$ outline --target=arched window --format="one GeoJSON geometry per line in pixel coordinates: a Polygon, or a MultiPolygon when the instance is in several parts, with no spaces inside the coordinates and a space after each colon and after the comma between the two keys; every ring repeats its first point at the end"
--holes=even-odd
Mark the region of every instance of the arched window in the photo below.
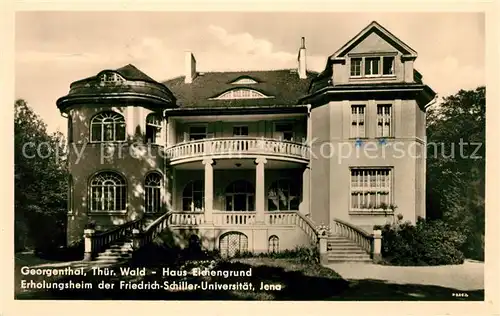
{"type": "Polygon", "coordinates": [[[252,89],[243,88],[241,89],[234,89],[226,92],[216,97],[215,99],[220,99],[224,100],[229,99],[254,99],[265,98],[269,98],[269,96],[267,96],[260,92],[252,89]]]}
{"type": "Polygon", "coordinates": [[[259,83],[255,80],[249,77],[241,77],[236,80],[230,83],[233,84],[255,84],[259,83]]]}
{"type": "Polygon", "coordinates": [[[272,184],[268,192],[268,211],[293,211],[298,210],[299,205],[300,201],[300,192],[297,186],[288,179],[280,179],[272,184]]]}
{"type": "Polygon", "coordinates": [[[275,235],[273,235],[269,237],[269,243],[268,248],[269,252],[273,252],[275,253],[279,252],[279,238],[275,235]]]}
{"type": "Polygon", "coordinates": [[[226,204],[225,211],[254,211],[255,192],[252,184],[247,181],[241,180],[233,182],[226,188],[225,196],[226,204]]]}
{"type": "Polygon", "coordinates": [[[244,234],[240,232],[232,231],[224,234],[220,237],[219,242],[219,247],[220,253],[222,257],[231,257],[239,253],[244,253],[248,251],[248,237],[244,234]]]}
{"type": "Polygon", "coordinates": [[[111,212],[118,211],[126,211],[127,187],[124,178],[120,175],[114,172],[102,172],[97,174],[91,179],[90,186],[90,201],[91,211],[111,212]]]}
{"type": "Polygon", "coordinates": [[[125,121],[123,116],[117,113],[113,112],[102,112],[93,117],[91,121],[91,141],[96,142],[104,142],[125,141],[125,121]]]}
{"type": "Polygon", "coordinates": [[[145,211],[149,213],[155,213],[161,211],[161,196],[162,180],[162,176],[158,173],[154,172],[148,174],[145,179],[145,211]]]}
{"type": "Polygon", "coordinates": [[[182,198],[182,207],[183,211],[195,211],[200,212],[204,210],[204,181],[200,180],[196,180],[187,184],[183,191],[182,198]]]}
{"type": "Polygon", "coordinates": [[[146,142],[148,143],[157,144],[159,141],[161,133],[162,121],[159,115],[155,113],[150,113],[146,118],[146,142]]]}

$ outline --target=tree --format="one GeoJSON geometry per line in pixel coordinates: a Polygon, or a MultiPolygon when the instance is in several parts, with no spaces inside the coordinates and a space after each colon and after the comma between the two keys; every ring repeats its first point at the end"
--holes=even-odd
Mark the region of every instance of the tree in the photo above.
{"type": "Polygon", "coordinates": [[[14,123],[15,146],[14,150],[15,172],[15,249],[19,250],[32,247],[37,248],[63,243],[67,207],[67,185],[68,175],[65,162],[66,154],[64,136],[60,133],[49,134],[44,123],[34,112],[24,100],[17,100],[15,104],[14,123]]]}
{"type": "Polygon", "coordinates": [[[446,97],[441,105],[429,110],[427,114],[427,139],[428,143],[427,160],[427,218],[441,218],[451,225],[454,229],[460,230],[468,236],[467,240],[462,250],[468,257],[480,259],[484,259],[485,206],[484,202],[485,194],[485,86],[472,90],[460,90],[457,94],[446,97]]]}

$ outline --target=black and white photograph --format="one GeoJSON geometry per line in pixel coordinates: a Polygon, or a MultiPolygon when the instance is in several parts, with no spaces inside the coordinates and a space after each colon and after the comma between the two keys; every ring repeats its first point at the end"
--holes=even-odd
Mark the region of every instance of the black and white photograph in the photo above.
{"type": "Polygon", "coordinates": [[[13,170],[14,300],[167,301],[485,301],[486,12],[388,12],[112,11],[22,11],[15,12],[13,170]]]}

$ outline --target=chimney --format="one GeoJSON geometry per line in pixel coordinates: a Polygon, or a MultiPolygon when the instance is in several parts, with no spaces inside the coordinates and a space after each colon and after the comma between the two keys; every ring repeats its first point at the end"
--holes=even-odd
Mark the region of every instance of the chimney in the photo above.
{"type": "Polygon", "coordinates": [[[299,50],[298,59],[298,70],[299,78],[301,79],[305,79],[307,78],[306,67],[306,56],[305,39],[303,36],[301,39],[301,46],[299,50]]]}
{"type": "Polygon", "coordinates": [[[185,83],[192,83],[193,79],[195,78],[197,73],[196,70],[196,60],[193,55],[190,51],[186,51],[188,52],[185,52],[185,83]]]}

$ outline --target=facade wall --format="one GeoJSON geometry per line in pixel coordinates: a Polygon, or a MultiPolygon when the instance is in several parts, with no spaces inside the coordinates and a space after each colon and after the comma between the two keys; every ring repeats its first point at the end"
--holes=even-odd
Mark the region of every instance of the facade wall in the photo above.
{"type": "Polygon", "coordinates": [[[392,203],[397,206],[395,214],[401,213],[405,220],[415,221],[417,217],[425,213],[424,205],[425,197],[425,159],[416,157],[423,154],[424,149],[421,141],[417,139],[416,116],[421,114],[415,100],[371,100],[358,101],[337,101],[312,109],[312,138],[316,140],[313,146],[311,161],[313,191],[311,212],[314,222],[332,224],[333,219],[337,218],[365,228],[371,230],[375,224],[384,224],[388,221],[392,221],[394,215],[378,214],[371,214],[355,215],[350,210],[350,168],[363,167],[392,167],[393,194],[392,203]],[[379,103],[392,104],[393,111],[392,118],[392,132],[395,137],[386,139],[386,144],[381,145],[376,137],[377,112],[376,108],[379,103]],[[356,139],[350,138],[351,118],[351,107],[355,104],[366,104],[365,112],[366,136],[363,140],[363,145],[356,147],[356,139]]]}
{"type": "Polygon", "coordinates": [[[197,235],[202,244],[202,247],[210,250],[215,249],[219,249],[220,238],[226,234],[232,232],[239,232],[244,234],[248,239],[248,251],[258,253],[267,252],[269,249],[269,238],[276,235],[279,239],[279,250],[292,250],[298,247],[311,245],[311,239],[299,227],[269,227],[265,226],[239,227],[229,227],[221,228],[205,227],[201,226],[196,228],[190,229],[173,228],[172,231],[176,244],[183,248],[188,246],[189,237],[192,235],[197,235]]]}
{"type": "MultiPolygon", "coordinates": [[[[112,148],[100,143],[90,143],[90,119],[96,114],[104,110],[113,110],[124,115],[126,120],[128,136],[132,139],[134,135],[142,135],[142,131],[145,125],[145,117],[151,111],[137,107],[121,108],[83,106],[70,111],[73,122],[73,143],[69,144],[68,166],[73,182],[72,212],[68,215],[68,242],[75,241],[82,237],[85,224],[90,220],[96,221],[97,229],[106,229],[112,226],[121,224],[139,217],[144,211],[144,181],[147,173],[155,171],[163,175],[164,185],[168,187],[169,179],[165,173],[164,158],[160,151],[160,146],[153,145],[148,149],[142,148],[132,142],[115,143],[112,148]],[[114,171],[122,175],[127,184],[127,211],[123,213],[100,213],[90,212],[88,184],[92,176],[100,171],[114,171]]],[[[167,199],[166,194],[163,190],[163,204],[167,199]]]]}

